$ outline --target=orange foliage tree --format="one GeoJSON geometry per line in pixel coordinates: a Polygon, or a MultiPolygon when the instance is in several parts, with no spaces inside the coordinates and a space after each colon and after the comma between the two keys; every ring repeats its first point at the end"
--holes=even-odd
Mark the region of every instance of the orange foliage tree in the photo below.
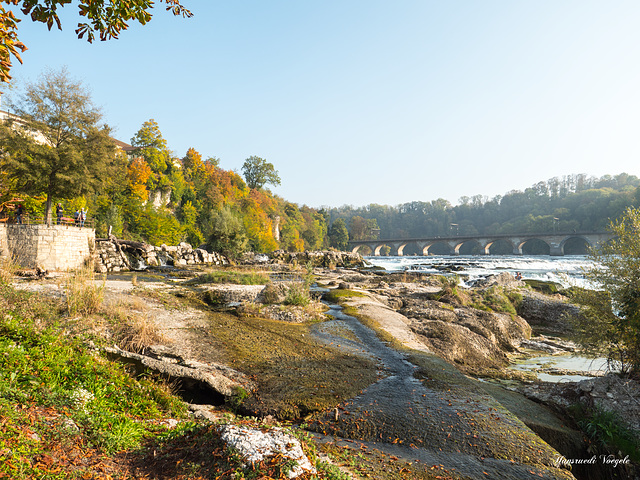
{"type": "Polygon", "coordinates": [[[142,202],[146,201],[148,198],[148,192],[146,186],[149,179],[153,173],[146,161],[141,157],[137,157],[127,166],[127,184],[132,197],[142,202]]]}

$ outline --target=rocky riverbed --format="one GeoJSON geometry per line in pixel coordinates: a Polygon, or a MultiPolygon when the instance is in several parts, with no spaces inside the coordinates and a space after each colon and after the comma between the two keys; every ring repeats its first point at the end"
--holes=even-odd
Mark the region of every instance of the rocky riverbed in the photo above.
{"type": "MultiPolygon", "coordinates": [[[[319,253],[295,256],[278,252],[270,258],[250,256],[233,268],[245,272],[258,270],[267,277],[267,285],[213,284],[199,279],[212,269],[225,271],[231,267],[192,266],[175,271],[151,271],[105,281],[105,304],[127,312],[128,331],[106,324],[92,326],[98,333],[114,340],[109,354],[139,367],[158,371],[178,383],[198,416],[216,419],[232,404],[239,412],[259,417],[304,422],[322,450],[336,458],[359,457],[358,469],[350,472],[372,478],[573,478],[608,478],[606,465],[587,469],[558,460],[589,457],[584,436],[566,414],[566,408],[578,401],[624,412],[631,428],[638,428],[638,384],[627,380],[620,385],[607,376],[579,383],[550,386],[507,368],[515,356],[542,347],[564,352],[572,346],[554,336],[567,333],[564,314],[574,308],[561,298],[539,295],[507,275],[490,278],[471,289],[462,289],[452,281],[429,275],[386,275],[357,269],[358,257],[319,253]],[[292,301],[298,289],[311,275],[323,289],[306,303],[292,301]],[[324,303],[316,299],[324,292],[324,303]]],[[[23,283],[19,286],[64,296],[64,284],[44,281],[23,283]]]]}

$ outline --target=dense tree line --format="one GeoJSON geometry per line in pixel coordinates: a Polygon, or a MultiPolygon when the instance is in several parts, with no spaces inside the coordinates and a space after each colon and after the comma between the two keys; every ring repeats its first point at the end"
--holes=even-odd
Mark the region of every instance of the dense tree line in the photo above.
{"type": "MultiPolygon", "coordinates": [[[[175,244],[183,240],[195,245],[206,244],[210,249],[232,255],[245,251],[269,252],[280,248],[291,251],[313,250],[327,247],[327,219],[324,212],[291,203],[263,188],[264,182],[254,183],[254,188],[250,188],[243,177],[234,171],[222,169],[217,158],[203,159],[201,154],[191,147],[182,158],[173,158],[156,122],[149,119],[132,139],[132,145],[137,148],[121,163],[127,167],[121,174],[124,178],[125,189],[121,189],[118,183],[85,200],[94,207],[98,233],[102,235],[111,224],[114,234],[126,238],[144,240],[154,244],[175,244]]],[[[250,157],[247,162],[253,164],[257,157],[250,157]]]]}
{"type": "Polygon", "coordinates": [[[361,225],[363,221],[376,222],[363,234],[369,238],[410,238],[461,235],[589,231],[605,231],[610,221],[620,217],[627,207],[640,205],[640,178],[623,173],[615,176],[607,175],[599,178],[591,177],[581,174],[553,178],[544,182],[539,182],[523,191],[511,191],[502,196],[497,196],[491,199],[479,195],[472,197],[462,197],[459,204],[454,206],[449,201],[442,199],[426,202],[417,201],[394,206],[372,204],[362,207],[345,206],[329,210],[331,221],[342,218],[353,230],[353,219],[357,219],[356,224],[361,225]]]}
{"type": "Polygon", "coordinates": [[[266,160],[256,156],[247,158],[243,167],[244,178],[234,171],[222,169],[217,158],[205,158],[191,147],[182,158],[177,158],[162,135],[159,125],[153,120],[146,121],[132,138],[130,147],[111,138],[109,127],[100,124],[101,114],[80,82],[73,81],[66,70],[45,72],[40,80],[25,87],[24,94],[10,105],[16,113],[0,124],[0,210],[11,217],[19,203],[29,217],[44,217],[48,224],[52,222],[52,205],[60,202],[68,219],[77,209],[87,209],[98,236],[105,236],[109,230],[120,238],[146,241],[156,245],[186,241],[197,246],[205,244],[217,251],[232,255],[248,250],[266,252],[282,248],[290,251],[313,250],[329,247],[328,216],[322,211],[288,202],[265,189],[266,184],[279,185],[280,178],[273,165],[266,160]]]}

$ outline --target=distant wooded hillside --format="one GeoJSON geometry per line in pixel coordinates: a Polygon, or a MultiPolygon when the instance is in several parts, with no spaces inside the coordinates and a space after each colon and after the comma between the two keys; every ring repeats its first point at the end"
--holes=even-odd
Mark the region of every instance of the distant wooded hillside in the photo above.
{"type": "Polygon", "coordinates": [[[364,240],[372,238],[407,238],[458,235],[541,232],[604,231],[610,220],[619,217],[628,206],[638,206],[640,202],[640,178],[623,173],[615,176],[607,175],[597,178],[582,174],[570,175],[539,182],[523,191],[513,191],[490,199],[479,195],[460,198],[460,205],[453,206],[447,200],[441,199],[425,202],[417,201],[395,206],[372,204],[362,207],[345,206],[329,209],[331,223],[340,218],[344,220],[348,228],[351,240],[364,240]]]}

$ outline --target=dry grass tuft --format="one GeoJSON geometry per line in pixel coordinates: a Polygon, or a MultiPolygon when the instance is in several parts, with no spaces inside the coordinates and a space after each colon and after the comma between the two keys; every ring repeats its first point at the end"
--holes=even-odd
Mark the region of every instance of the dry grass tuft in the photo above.
{"type": "Polygon", "coordinates": [[[149,319],[148,310],[150,309],[144,300],[134,296],[127,296],[119,299],[117,303],[109,307],[108,311],[103,312],[106,318],[109,320],[114,339],[122,349],[137,352],[142,352],[145,348],[163,341],[153,320],[149,319]]]}
{"type": "Polygon", "coordinates": [[[106,277],[103,277],[101,284],[97,284],[95,272],[91,269],[87,268],[83,268],[71,274],[66,278],[65,287],[67,305],[68,313],[73,316],[88,316],[100,311],[103,303],[106,277]]]}
{"type": "Polygon", "coordinates": [[[16,272],[19,268],[18,264],[11,258],[6,257],[2,257],[0,260],[0,284],[10,284],[16,272]]]}

